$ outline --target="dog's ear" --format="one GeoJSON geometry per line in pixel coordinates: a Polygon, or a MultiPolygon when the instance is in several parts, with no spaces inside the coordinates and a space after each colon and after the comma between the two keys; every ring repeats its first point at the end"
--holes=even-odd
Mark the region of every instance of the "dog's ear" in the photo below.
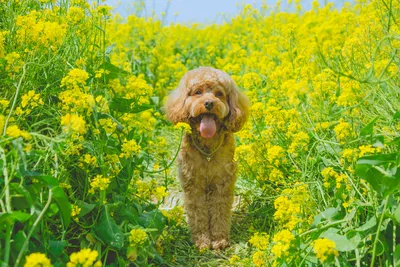
{"type": "Polygon", "coordinates": [[[185,106],[185,102],[188,93],[186,87],[186,76],[188,75],[185,75],[180,82],[177,88],[173,91],[170,94],[165,105],[165,110],[167,119],[171,121],[174,125],[175,124],[179,122],[184,122],[188,123],[189,117],[189,113],[186,107],[185,106]]]}
{"type": "Polygon", "coordinates": [[[226,125],[228,131],[232,132],[236,132],[240,130],[246,122],[249,116],[249,112],[250,102],[247,96],[242,93],[237,87],[233,80],[231,82],[231,88],[230,92],[228,96],[228,102],[230,111],[227,118],[226,125]]]}

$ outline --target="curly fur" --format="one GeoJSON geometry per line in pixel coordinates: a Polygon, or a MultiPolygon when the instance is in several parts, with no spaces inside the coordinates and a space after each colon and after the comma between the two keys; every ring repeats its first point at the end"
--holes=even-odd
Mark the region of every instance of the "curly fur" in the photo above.
{"type": "Polygon", "coordinates": [[[239,91],[233,80],[225,72],[209,67],[201,67],[186,73],[175,90],[170,95],[166,104],[166,116],[172,123],[185,122],[191,125],[192,131],[191,135],[186,134],[183,139],[178,159],[180,181],[184,194],[184,203],[193,240],[199,249],[209,248],[210,246],[214,249],[223,249],[229,245],[229,236],[234,187],[236,179],[236,171],[237,167],[234,158],[235,145],[233,133],[239,131],[248,119],[250,102],[247,97],[239,91]],[[216,134],[211,138],[203,138],[199,132],[201,117],[205,114],[213,114],[216,124],[216,134]],[[196,145],[208,154],[217,149],[209,162],[204,154],[200,152],[196,145]],[[211,110],[205,107],[205,101],[212,101],[214,105],[211,110]]]}

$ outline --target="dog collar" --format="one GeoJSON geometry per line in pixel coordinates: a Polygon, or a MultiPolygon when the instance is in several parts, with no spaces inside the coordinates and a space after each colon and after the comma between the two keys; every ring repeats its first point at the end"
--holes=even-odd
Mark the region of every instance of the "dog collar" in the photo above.
{"type": "Polygon", "coordinates": [[[193,138],[193,137],[191,138],[193,143],[199,152],[206,156],[207,161],[210,161],[211,160],[211,156],[216,153],[221,146],[223,142],[224,139],[222,135],[221,141],[217,148],[213,151],[210,153],[208,153],[201,149],[196,143],[193,138]]]}

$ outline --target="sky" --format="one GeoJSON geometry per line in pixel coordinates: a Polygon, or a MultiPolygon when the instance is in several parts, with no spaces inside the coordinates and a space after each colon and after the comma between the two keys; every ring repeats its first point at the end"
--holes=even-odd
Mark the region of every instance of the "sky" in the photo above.
{"type": "MultiPolygon", "coordinates": [[[[172,22],[186,24],[195,22],[204,24],[217,23],[222,23],[227,18],[235,16],[239,11],[241,6],[248,4],[251,4],[256,7],[260,7],[264,1],[270,7],[275,7],[277,0],[169,0],[142,0],[145,4],[146,8],[144,12],[146,16],[152,16],[152,9],[159,17],[163,11],[166,13],[165,18],[165,24],[168,24],[172,22]]],[[[105,4],[115,7],[114,13],[119,13],[122,17],[126,17],[134,12],[133,4],[136,0],[106,0],[105,4]]],[[[303,7],[303,10],[310,10],[313,0],[302,0],[301,3],[303,7]]],[[[330,0],[339,8],[340,8],[346,0],[330,0]]],[[[288,0],[282,0],[282,11],[289,10],[288,4],[288,0]]],[[[319,0],[322,6],[329,1],[325,0],[319,0]]],[[[294,8],[294,3],[292,6],[292,11],[294,8]]]]}

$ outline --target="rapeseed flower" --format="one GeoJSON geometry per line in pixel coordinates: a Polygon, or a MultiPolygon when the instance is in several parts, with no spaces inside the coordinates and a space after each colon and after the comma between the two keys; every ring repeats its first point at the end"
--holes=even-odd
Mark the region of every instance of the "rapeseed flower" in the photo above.
{"type": "Polygon", "coordinates": [[[95,261],[98,257],[98,253],[95,249],[93,251],[89,248],[85,249],[81,249],[79,252],[75,252],[70,255],[70,260],[67,264],[66,266],[69,267],[76,267],[80,266],[91,267],[101,267],[102,265],[101,261],[99,260],[95,261]]]}
{"type": "Polygon", "coordinates": [[[314,246],[313,244],[314,249],[314,253],[316,253],[317,258],[323,263],[328,260],[331,256],[337,257],[338,255],[338,251],[337,251],[335,242],[332,241],[326,238],[321,238],[314,241],[314,246]]]}
{"type": "Polygon", "coordinates": [[[50,261],[46,256],[45,254],[39,253],[31,253],[30,255],[26,256],[26,261],[24,265],[24,267],[51,267],[53,266],[50,261]]]}
{"type": "Polygon", "coordinates": [[[129,245],[135,247],[133,246],[143,245],[144,243],[147,239],[147,235],[145,231],[141,229],[137,228],[130,231],[129,242],[131,244],[129,245]]]}

